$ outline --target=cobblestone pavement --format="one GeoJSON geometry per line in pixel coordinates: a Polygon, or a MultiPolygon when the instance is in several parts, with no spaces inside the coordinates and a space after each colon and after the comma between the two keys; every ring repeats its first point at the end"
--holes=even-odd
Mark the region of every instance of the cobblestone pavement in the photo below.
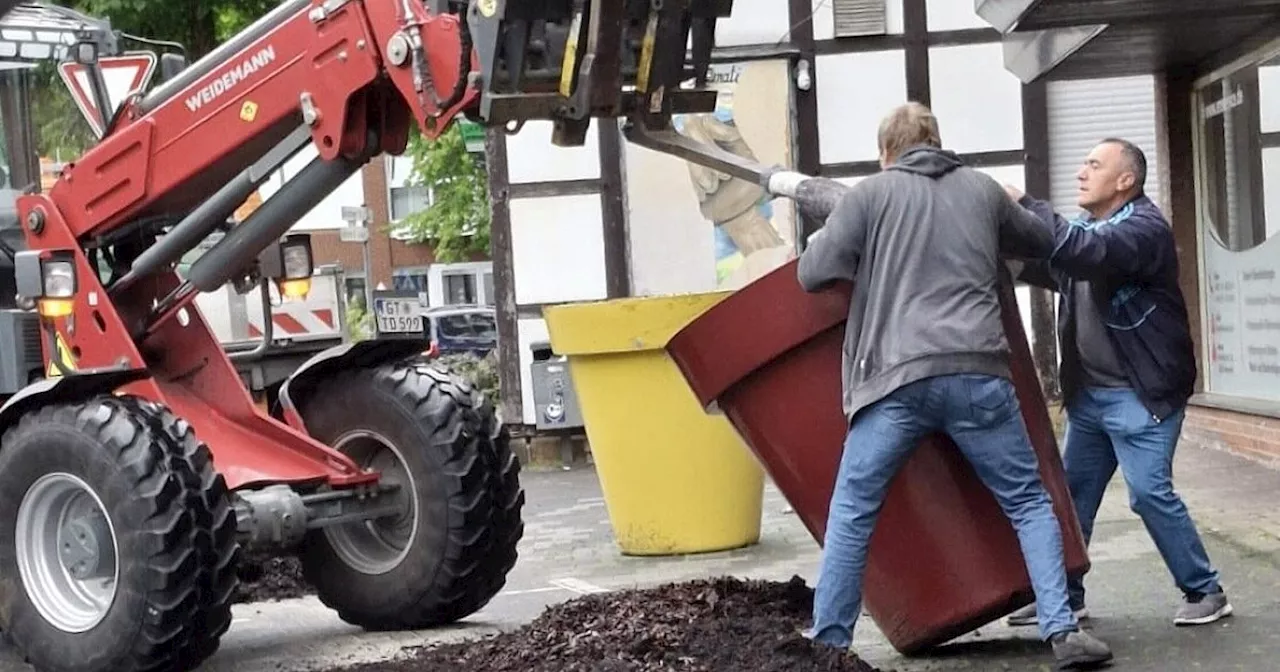
{"type": "MultiPolygon", "coordinates": [[[[686,557],[626,558],[614,546],[605,505],[593,468],[566,471],[526,473],[528,504],[521,560],[510,575],[507,589],[485,609],[457,627],[417,633],[367,634],[342,623],[313,598],[237,607],[237,620],[217,656],[203,669],[213,672],[290,672],[329,668],[336,664],[392,657],[404,646],[481,635],[527,622],[547,605],[592,592],[726,574],[784,580],[796,573],[813,583],[820,550],[774,487],[767,486],[760,544],[745,549],[686,557]]],[[[1178,488],[1199,524],[1238,613],[1220,624],[1194,629],[1175,629],[1170,622],[1179,597],[1140,521],[1128,509],[1123,483],[1117,478],[1100,515],[1092,553],[1095,569],[1087,581],[1094,631],[1110,642],[1118,655],[1116,669],[1169,672],[1184,670],[1272,670],[1280,652],[1280,512],[1274,504],[1280,496],[1280,473],[1221,452],[1184,447],[1176,462],[1178,488]]],[[[908,672],[942,670],[1048,670],[1048,648],[1036,640],[1034,629],[1013,630],[995,623],[921,658],[905,659],[889,647],[868,617],[860,622],[856,646],[860,654],[881,667],[908,672]]],[[[0,646],[0,671],[27,670],[0,646]]]]}

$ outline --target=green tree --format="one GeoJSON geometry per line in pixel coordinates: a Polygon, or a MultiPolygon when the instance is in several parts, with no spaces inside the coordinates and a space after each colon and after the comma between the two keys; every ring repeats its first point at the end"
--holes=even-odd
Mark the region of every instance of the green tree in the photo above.
{"type": "Polygon", "coordinates": [[[444,263],[471,260],[475,255],[487,253],[490,245],[490,216],[486,169],[477,156],[467,151],[460,124],[455,123],[434,142],[413,130],[405,154],[412,159],[412,168],[407,180],[409,186],[426,186],[432,190],[431,206],[404,217],[400,224],[413,242],[431,244],[438,260],[444,263]]]}

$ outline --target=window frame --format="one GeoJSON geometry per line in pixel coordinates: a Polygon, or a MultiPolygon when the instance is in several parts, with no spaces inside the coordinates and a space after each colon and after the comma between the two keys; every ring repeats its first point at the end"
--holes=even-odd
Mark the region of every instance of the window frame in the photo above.
{"type": "MultiPolygon", "coordinates": [[[[1280,418],[1280,398],[1263,398],[1223,391],[1215,388],[1212,366],[1212,339],[1210,335],[1212,315],[1209,303],[1209,271],[1207,267],[1207,245],[1214,244],[1229,249],[1225,241],[1221,242],[1209,218],[1209,185],[1206,181],[1207,158],[1203,94],[1207,88],[1241,71],[1280,57],[1280,38],[1276,38],[1221,66],[1206,71],[1191,82],[1189,101],[1192,148],[1193,179],[1195,199],[1195,246],[1199,320],[1197,356],[1200,367],[1198,390],[1189,401],[1194,405],[1248,414],[1280,418]]],[[[1257,247],[1266,244],[1266,238],[1257,247]]]]}

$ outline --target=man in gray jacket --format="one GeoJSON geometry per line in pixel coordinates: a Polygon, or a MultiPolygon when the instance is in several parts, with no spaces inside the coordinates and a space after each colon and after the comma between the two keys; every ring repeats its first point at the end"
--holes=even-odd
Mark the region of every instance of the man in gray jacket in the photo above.
{"type": "Polygon", "coordinates": [[[923,437],[934,431],[949,434],[998,501],[1017,532],[1039,607],[1039,635],[1051,644],[1060,669],[1092,667],[1113,658],[1109,646],[1080,629],[1068,603],[1061,532],[1023,421],[1011,379],[1009,345],[1001,322],[999,279],[1006,270],[1001,258],[1044,259],[1053,252],[1053,230],[1014,203],[994,179],[964,165],[953,152],[942,150],[937,123],[928,107],[911,102],[894,110],[882,121],[877,138],[883,171],[858,183],[841,200],[798,260],[798,279],[806,291],[819,291],[840,280],[854,284],[844,343],[843,406],[850,425],[831,503],[809,637],[821,643],[847,650],[860,609],[868,543],[891,480],[923,437]]]}

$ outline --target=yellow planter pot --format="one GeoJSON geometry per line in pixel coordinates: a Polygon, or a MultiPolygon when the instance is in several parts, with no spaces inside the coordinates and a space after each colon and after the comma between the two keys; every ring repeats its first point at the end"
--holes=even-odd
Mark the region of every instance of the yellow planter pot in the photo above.
{"type": "Polygon", "coordinates": [[[546,307],[544,311],[553,351],[566,355],[616,541],[625,555],[671,555],[725,550],[755,544],[760,538],[764,472],[731,424],[723,416],[706,414],[663,347],[688,322],[729,295],[729,291],[717,293],[627,299],[546,307]]]}

